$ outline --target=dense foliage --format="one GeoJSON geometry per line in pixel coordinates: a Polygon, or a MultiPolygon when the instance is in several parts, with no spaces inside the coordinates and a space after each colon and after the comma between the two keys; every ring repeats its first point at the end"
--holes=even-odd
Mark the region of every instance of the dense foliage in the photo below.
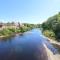
{"type": "Polygon", "coordinates": [[[49,18],[48,19],[47,21],[42,24],[43,30],[43,31],[48,30],[50,31],[51,29],[55,35],[56,40],[57,39],[60,39],[60,11],[59,13],[49,18]]]}

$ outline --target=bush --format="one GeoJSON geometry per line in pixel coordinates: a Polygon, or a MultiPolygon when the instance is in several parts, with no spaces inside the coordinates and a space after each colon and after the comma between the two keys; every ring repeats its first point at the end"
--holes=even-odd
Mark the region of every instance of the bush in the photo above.
{"type": "Polygon", "coordinates": [[[0,36],[3,35],[7,35],[13,33],[8,29],[4,29],[0,31],[0,36]]]}
{"type": "Polygon", "coordinates": [[[16,33],[20,33],[22,31],[20,29],[16,29],[15,31],[16,33]]]}
{"type": "Polygon", "coordinates": [[[16,29],[12,28],[7,29],[12,32],[15,32],[15,30],[16,29]]]}
{"type": "Polygon", "coordinates": [[[43,33],[44,35],[52,39],[55,39],[55,33],[53,31],[49,30],[45,30],[43,33]]]}
{"type": "Polygon", "coordinates": [[[21,32],[25,32],[31,29],[28,29],[30,28],[23,26],[25,27],[20,27],[21,32]]]}

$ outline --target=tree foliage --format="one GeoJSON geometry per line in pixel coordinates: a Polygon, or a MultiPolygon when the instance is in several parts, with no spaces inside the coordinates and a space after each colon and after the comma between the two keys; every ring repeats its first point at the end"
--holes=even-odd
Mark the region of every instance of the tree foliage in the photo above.
{"type": "Polygon", "coordinates": [[[59,13],[49,18],[48,19],[47,21],[42,24],[43,31],[44,30],[53,30],[54,34],[55,32],[56,38],[60,39],[60,11],[59,13]]]}

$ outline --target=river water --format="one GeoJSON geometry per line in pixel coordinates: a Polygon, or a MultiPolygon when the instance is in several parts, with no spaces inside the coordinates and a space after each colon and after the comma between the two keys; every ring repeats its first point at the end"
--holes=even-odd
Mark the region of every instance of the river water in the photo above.
{"type": "Polygon", "coordinates": [[[21,35],[17,35],[12,37],[1,39],[0,40],[0,60],[48,60],[47,53],[45,49],[44,44],[46,44],[46,45],[54,54],[58,52],[57,51],[46,39],[45,37],[44,39],[44,37],[39,29],[33,29],[33,30],[26,32],[25,33],[21,35]]]}

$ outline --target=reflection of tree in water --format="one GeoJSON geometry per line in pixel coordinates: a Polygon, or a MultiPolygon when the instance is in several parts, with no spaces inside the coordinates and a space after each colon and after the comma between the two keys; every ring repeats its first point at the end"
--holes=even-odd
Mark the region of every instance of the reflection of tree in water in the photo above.
{"type": "Polygon", "coordinates": [[[11,41],[15,36],[14,34],[13,36],[3,37],[5,38],[0,38],[0,41],[4,42],[11,41]]]}

